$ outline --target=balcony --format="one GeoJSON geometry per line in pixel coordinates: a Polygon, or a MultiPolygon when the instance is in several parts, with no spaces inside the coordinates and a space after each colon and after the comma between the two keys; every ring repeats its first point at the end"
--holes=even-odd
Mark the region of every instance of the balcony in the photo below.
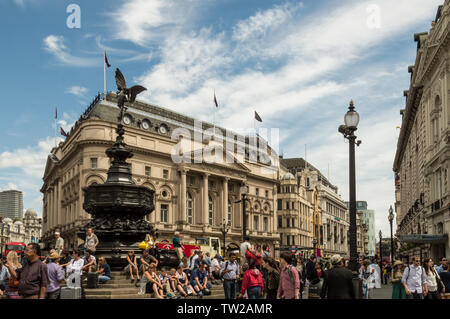
{"type": "Polygon", "coordinates": [[[440,199],[436,201],[431,205],[431,208],[432,212],[437,211],[441,208],[443,204],[442,199],[440,199]]]}

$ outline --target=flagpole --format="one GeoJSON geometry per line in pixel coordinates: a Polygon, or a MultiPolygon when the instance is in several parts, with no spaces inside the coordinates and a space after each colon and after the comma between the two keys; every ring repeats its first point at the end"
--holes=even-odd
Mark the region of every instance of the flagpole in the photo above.
{"type": "MultiPolygon", "coordinates": [[[[214,106],[213,121],[213,129],[214,131],[213,136],[215,136],[215,119],[217,106],[215,104],[214,106]]],[[[214,88],[214,96],[216,102],[215,90],[214,88]]]]}
{"type": "Polygon", "coordinates": [[[54,136],[55,144],[55,148],[57,147],[56,136],[56,132],[57,128],[56,130],[57,124],[57,107],[55,104],[55,130],[54,134],[55,132],[54,136]]]}
{"type": "Polygon", "coordinates": [[[106,50],[104,50],[104,57],[103,61],[104,67],[104,99],[106,99],[106,50]]]}

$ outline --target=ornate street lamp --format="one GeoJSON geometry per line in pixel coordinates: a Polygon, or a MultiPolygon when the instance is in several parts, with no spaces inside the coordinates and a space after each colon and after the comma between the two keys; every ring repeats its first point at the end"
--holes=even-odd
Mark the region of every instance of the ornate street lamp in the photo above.
{"type": "Polygon", "coordinates": [[[316,238],[313,238],[313,242],[312,240],[313,246],[313,252],[316,257],[317,257],[316,252],[316,246],[318,242],[316,238]]]}
{"type": "Polygon", "coordinates": [[[226,222],[224,218],[223,221],[221,230],[223,237],[223,255],[225,258],[226,252],[225,246],[226,244],[226,234],[229,232],[230,228],[230,227],[226,222]]]}
{"type": "Polygon", "coordinates": [[[391,240],[391,263],[395,262],[394,261],[394,250],[393,233],[393,225],[394,215],[392,206],[391,204],[389,211],[388,219],[390,224],[391,240]]]}
{"type": "Polygon", "coordinates": [[[356,213],[356,194],[355,161],[355,143],[358,147],[361,143],[360,141],[355,142],[357,137],[354,135],[360,120],[359,114],[355,111],[353,99],[352,101],[351,99],[348,111],[344,118],[345,125],[341,125],[338,130],[345,138],[349,140],[349,199],[350,221],[349,233],[350,233],[349,241],[350,245],[350,257],[349,268],[353,273],[354,285],[355,289],[358,293],[354,294],[360,299],[362,295],[362,284],[358,277],[357,250],[357,236],[356,213]]]}
{"type": "Polygon", "coordinates": [[[247,235],[247,231],[246,212],[246,200],[248,200],[246,197],[248,193],[248,186],[245,185],[245,184],[240,187],[241,200],[234,202],[237,203],[242,202],[242,206],[243,230],[242,237],[243,235],[243,240],[244,242],[247,235]]]}

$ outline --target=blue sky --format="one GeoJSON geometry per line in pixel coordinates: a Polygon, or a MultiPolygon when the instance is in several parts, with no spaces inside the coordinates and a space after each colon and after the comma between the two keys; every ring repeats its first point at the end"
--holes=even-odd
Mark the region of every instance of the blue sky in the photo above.
{"type": "Polygon", "coordinates": [[[220,107],[216,115],[218,125],[234,128],[253,127],[253,110],[257,110],[263,121],[262,126],[280,129],[280,151],[286,157],[304,157],[307,143],[307,159],[338,186],[344,200],[348,197],[348,145],[337,131],[352,98],[361,117],[358,136],[363,142],[357,150],[357,199],[369,202],[369,208],[376,210],[376,228],[388,233],[387,210],[394,201],[394,191],[392,167],[401,120],[399,111],[406,104],[402,91],[409,88],[408,65],[414,64],[416,47],[412,37],[415,32],[429,31],[437,9],[444,0],[376,0],[372,1],[332,0],[311,1],[251,0],[98,0],[94,1],[30,0],[0,0],[0,12],[2,48],[0,52],[1,86],[4,92],[1,104],[0,189],[18,188],[24,192],[24,206],[42,213],[42,195],[39,191],[47,155],[53,143],[54,107],[58,106],[59,124],[68,130],[98,91],[103,91],[103,49],[107,50],[109,60],[112,65],[107,74],[108,90],[115,90],[113,68],[120,67],[129,82],[141,83],[149,89],[139,98],[203,120],[212,121],[212,92],[215,88],[220,107]],[[66,7],[74,2],[81,7],[81,29],[68,29],[66,7]]]}

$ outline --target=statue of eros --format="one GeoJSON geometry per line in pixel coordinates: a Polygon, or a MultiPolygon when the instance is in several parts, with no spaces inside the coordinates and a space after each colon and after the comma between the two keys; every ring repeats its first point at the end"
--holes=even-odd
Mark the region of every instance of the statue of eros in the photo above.
{"type": "Polygon", "coordinates": [[[126,88],[126,82],[125,78],[119,69],[117,67],[115,75],[116,83],[118,91],[118,99],[117,106],[121,109],[119,117],[119,122],[121,123],[125,112],[127,108],[124,104],[127,102],[132,103],[136,100],[136,96],[147,89],[140,85],[136,85],[130,88],[126,88]]]}

